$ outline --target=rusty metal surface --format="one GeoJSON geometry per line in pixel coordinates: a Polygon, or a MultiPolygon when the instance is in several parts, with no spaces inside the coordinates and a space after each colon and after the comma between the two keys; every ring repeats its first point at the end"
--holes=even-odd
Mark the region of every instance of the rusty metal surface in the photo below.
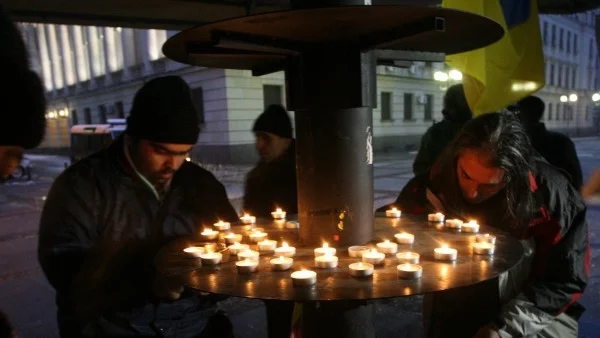
{"type": "MultiPolygon", "coordinates": [[[[271,271],[269,261],[274,255],[261,255],[258,271],[247,275],[236,273],[235,257],[227,262],[214,267],[202,267],[198,260],[186,258],[181,251],[191,241],[181,240],[172,243],[161,251],[157,257],[156,262],[159,271],[173,278],[178,279],[189,288],[223,295],[252,298],[305,301],[362,299],[375,299],[425,294],[473,284],[490,279],[509,269],[519,262],[523,252],[520,242],[509,236],[482,225],[480,233],[489,233],[497,236],[496,253],[492,256],[473,255],[470,246],[474,239],[474,235],[440,228],[428,223],[425,219],[403,216],[399,221],[377,216],[375,220],[375,235],[371,245],[386,238],[392,240],[395,233],[405,231],[415,235],[415,243],[411,245],[399,245],[399,251],[412,251],[420,254],[424,274],[420,280],[403,280],[398,278],[396,271],[397,261],[395,255],[387,256],[383,267],[376,268],[372,278],[357,279],[348,275],[348,265],[360,259],[349,257],[345,248],[336,248],[340,264],[334,269],[319,269],[314,267],[313,248],[298,248],[292,269],[282,272],[271,271]],[[302,268],[309,269],[317,272],[317,284],[312,287],[294,287],[290,276],[292,272],[302,268]],[[453,263],[438,262],[434,260],[433,249],[442,245],[442,242],[458,250],[458,259],[453,263]]],[[[271,239],[285,239],[292,244],[297,235],[297,230],[276,229],[272,223],[263,223],[256,226],[265,228],[271,239]]],[[[235,232],[242,232],[241,227],[235,226],[231,228],[235,232]]]]}

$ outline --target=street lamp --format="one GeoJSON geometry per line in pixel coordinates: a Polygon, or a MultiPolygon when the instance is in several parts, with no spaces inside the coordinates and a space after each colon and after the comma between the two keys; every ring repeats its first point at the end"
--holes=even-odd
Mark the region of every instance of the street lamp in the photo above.
{"type": "Polygon", "coordinates": [[[452,71],[451,69],[448,75],[451,80],[457,81],[461,81],[463,79],[463,75],[460,71],[453,69],[452,71]]]}
{"type": "Polygon", "coordinates": [[[447,82],[449,78],[449,77],[448,73],[441,71],[436,71],[434,74],[434,80],[436,81],[443,82],[447,82]]]}
{"type": "Polygon", "coordinates": [[[592,100],[593,102],[597,102],[600,101],[600,94],[598,93],[594,93],[592,96],[592,100]]]}
{"type": "Polygon", "coordinates": [[[568,102],[568,97],[565,95],[561,95],[560,98],[560,102],[568,102]]]}
{"type": "Polygon", "coordinates": [[[448,87],[456,83],[461,81],[463,78],[463,74],[457,70],[453,69],[448,72],[442,71],[435,71],[433,75],[433,79],[438,82],[444,83],[440,86],[440,90],[444,91],[448,89],[448,87]]]}
{"type": "Polygon", "coordinates": [[[571,94],[570,94],[568,99],[569,99],[570,102],[577,102],[578,98],[577,94],[573,94],[575,93],[571,94]]]}

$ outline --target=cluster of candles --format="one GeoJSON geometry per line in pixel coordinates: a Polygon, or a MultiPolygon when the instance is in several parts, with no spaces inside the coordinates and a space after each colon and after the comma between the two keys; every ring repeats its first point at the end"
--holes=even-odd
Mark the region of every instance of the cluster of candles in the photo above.
{"type": "MultiPolygon", "coordinates": [[[[439,213],[428,214],[428,221],[435,223],[445,223],[445,227],[448,228],[458,230],[469,233],[478,233],[480,226],[476,221],[471,220],[467,223],[459,219],[445,219],[445,214],[439,213]]],[[[493,255],[495,251],[495,247],[496,237],[488,234],[481,235],[476,235],[475,239],[475,243],[472,244],[473,253],[481,255],[493,255]]],[[[443,260],[448,260],[452,261],[456,260],[457,254],[456,250],[443,245],[441,248],[435,249],[434,254],[436,259],[443,260]]]]}

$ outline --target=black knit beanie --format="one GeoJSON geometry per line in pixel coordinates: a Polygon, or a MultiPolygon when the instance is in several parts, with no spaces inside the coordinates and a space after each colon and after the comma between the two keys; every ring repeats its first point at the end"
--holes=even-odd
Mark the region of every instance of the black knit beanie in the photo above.
{"type": "Polygon", "coordinates": [[[45,113],[46,106],[45,89],[39,77],[29,69],[29,62],[25,44],[18,29],[8,17],[0,5],[0,101],[2,105],[0,124],[0,145],[20,146],[26,149],[34,148],[40,144],[44,136],[46,124],[45,113]]]}
{"type": "Polygon", "coordinates": [[[196,108],[192,100],[190,88],[184,80],[177,76],[167,76],[153,79],[145,84],[135,95],[131,111],[127,121],[127,128],[126,133],[130,136],[159,143],[190,144],[195,144],[199,134],[199,120],[196,108]]]}
{"type": "Polygon", "coordinates": [[[253,132],[267,132],[286,138],[293,138],[292,133],[292,127],[291,120],[285,108],[280,105],[270,105],[265,110],[256,120],[253,127],[253,132]]]}

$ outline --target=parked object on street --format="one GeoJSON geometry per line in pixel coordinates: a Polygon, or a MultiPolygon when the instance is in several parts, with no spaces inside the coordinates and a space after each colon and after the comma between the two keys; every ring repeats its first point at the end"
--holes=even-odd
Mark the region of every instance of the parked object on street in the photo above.
{"type": "Polygon", "coordinates": [[[71,139],[70,156],[71,164],[77,162],[77,161],[109,146],[126,128],[126,119],[108,119],[106,124],[81,124],[72,126],[71,131],[71,139]]]}

